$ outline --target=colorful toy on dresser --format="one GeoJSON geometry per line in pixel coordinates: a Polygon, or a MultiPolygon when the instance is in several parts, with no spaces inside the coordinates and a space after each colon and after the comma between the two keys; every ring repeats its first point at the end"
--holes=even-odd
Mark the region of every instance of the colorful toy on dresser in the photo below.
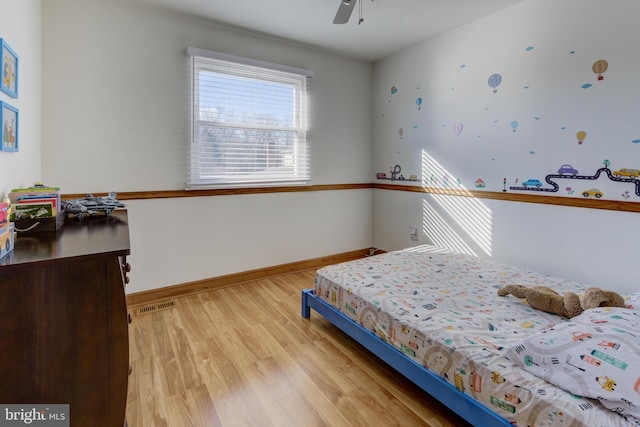
{"type": "Polygon", "coordinates": [[[5,202],[0,203],[0,259],[2,259],[12,251],[14,246],[14,224],[9,222],[8,218],[9,204],[6,200],[5,202]]]}
{"type": "Polygon", "coordinates": [[[61,200],[59,188],[46,186],[41,183],[35,183],[33,187],[13,189],[9,195],[9,199],[12,206],[12,212],[8,218],[15,223],[16,232],[21,233],[55,231],[64,224],[64,213],[61,207],[61,200]]]}

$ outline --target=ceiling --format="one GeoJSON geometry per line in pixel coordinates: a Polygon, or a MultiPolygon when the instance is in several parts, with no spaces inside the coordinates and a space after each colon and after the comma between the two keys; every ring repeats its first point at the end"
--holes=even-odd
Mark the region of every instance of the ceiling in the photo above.
{"type": "Polygon", "coordinates": [[[336,53],[363,60],[374,62],[398,51],[472,22],[524,1],[520,0],[358,0],[348,23],[339,25],[332,23],[341,0],[129,0],[168,8],[202,17],[220,23],[276,37],[321,47],[336,53]],[[364,21],[358,26],[361,8],[364,21]]]}

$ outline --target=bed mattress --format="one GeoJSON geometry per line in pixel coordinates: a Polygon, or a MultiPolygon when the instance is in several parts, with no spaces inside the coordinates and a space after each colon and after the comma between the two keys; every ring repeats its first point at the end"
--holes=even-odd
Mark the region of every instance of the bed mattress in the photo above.
{"type": "Polygon", "coordinates": [[[586,288],[578,283],[553,277],[475,257],[426,245],[325,267],[317,271],[314,286],[315,295],[401,351],[408,357],[432,371],[464,393],[479,401],[516,425],[523,426],[627,426],[631,423],[618,414],[607,409],[597,400],[574,395],[518,367],[504,355],[505,351],[518,344],[526,337],[568,320],[558,316],[534,310],[516,297],[497,297],[497,290],[508,284],[546,285],[562,293],[569,291],[580,293],[586,288]]]}

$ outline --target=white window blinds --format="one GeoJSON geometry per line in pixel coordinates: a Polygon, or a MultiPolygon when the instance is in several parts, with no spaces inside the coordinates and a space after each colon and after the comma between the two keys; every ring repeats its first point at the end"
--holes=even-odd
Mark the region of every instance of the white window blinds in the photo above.
{"type": "Polygon", "coordinates": [[[313,74],[306,70],[274,64],[189,47],[188,52],[191,63],[192,135],[187,189],[227,186],[286,185],[307,183],[310,177],[309,154],[307,139],[307,79],[313,74]]]}

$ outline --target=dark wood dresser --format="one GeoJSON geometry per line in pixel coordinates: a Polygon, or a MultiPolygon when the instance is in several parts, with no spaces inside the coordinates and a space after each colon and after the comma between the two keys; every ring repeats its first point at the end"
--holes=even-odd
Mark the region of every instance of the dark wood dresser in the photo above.
{"type": "Polygon", "coordinates": [[[130,318],[127,313],[124,288],[129,268],[126,257],[130,252],[127,211],[115,211],[110,217],[98,216],[78,221],[71,219],[57,232],[22,234],[16,239],[14,251],[0,260],[0,404],[70,404],[70,426],[124,426],[129,368],[128,325],[130,318]]]}

